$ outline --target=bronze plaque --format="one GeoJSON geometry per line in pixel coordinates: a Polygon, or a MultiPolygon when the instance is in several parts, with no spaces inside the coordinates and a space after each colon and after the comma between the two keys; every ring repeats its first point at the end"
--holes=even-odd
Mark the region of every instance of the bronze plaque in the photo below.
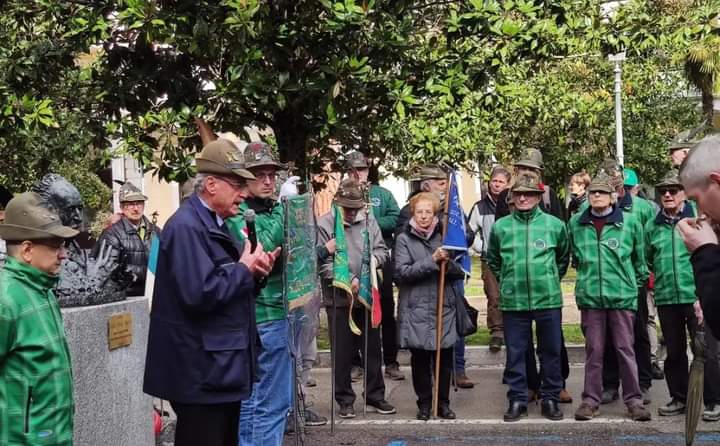
{"type": "Polygon", "coordinates": [[[111,316],[108,322],[108,338],[109,350],[113,350],[119,348],[128,346],[132,344],[132,334],[133,330],[132,323],[132,317],[131,313],[122,313],[111,316]]]}

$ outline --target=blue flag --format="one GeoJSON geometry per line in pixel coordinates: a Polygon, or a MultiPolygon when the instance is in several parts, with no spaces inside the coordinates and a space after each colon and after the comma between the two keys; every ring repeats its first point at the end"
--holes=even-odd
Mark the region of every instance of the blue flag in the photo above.
{"type": "Polygon", "coordinates": [[[457,173],[453,172],[450,176],[449,192],[447,198],[449,200],[448,207],[448,225],[442,248],[454,252],[454,258],[460,265],[465,273],[469,276],[471,268],[471,260],[468,254],[468,248],[466,236],[466,222],[465,215],[460,200],[456,177],[457,173]]]}

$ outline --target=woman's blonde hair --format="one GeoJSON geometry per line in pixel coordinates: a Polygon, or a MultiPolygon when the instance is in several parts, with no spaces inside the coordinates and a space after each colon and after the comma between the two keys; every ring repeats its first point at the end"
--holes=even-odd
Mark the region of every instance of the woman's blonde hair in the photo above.
{"type": "Polygon", "coordinates": [[[437,196],[433,193],[427,192],[422,192],[417,194],[410,198],[409,202],[411,214],[414,214],[417,204],[421,201],[428,201],[432,203],[434,213],[437,214],[440,209],[440,201],[437,196]]]}
{"type": "Polygon", "coordinates": [[[583,184],[586,189],[590,185],[591,181],[591,178],[589,174],[584,170],[580,172],[576,173],[570,177],[570,183],[574,183],[583,184]]]}

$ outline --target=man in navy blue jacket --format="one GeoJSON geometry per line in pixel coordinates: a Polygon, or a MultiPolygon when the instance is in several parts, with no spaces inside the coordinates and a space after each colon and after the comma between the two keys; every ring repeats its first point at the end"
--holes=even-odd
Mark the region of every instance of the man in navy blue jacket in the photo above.
{"type": "Polygon", "coordinates": [[[246,180],[255,178],[245,167],[241,153],[232,142],[220,139],[206,145],[197,159],[196,192],[186,200],[167,223],[161,236],[149,333],[144,384],[144,392],[169,401],[177,415],[175,445],[236,446],[238,439],[237,434],[241,400],[249,397],[254,379],[257,341],[254,302],[258,280],[268,275],[279,252],[265,253],[260,243],[253,253],[248,242],[238,247],[223,221],[239,213],[238,207],[247,195],[246,180]]]}

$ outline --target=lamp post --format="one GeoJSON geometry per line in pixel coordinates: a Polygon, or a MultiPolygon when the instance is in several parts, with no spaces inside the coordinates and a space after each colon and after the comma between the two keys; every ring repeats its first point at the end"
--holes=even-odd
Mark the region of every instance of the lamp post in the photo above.
{"type": "Polygon", "coordinates": [[[616,156],[618,163],[624,167],[623,125],[622,127],[622,83],[621,79],[622,71],[622,63],[625,59],[625,52],[609,55],[609,60],[614,63],[615,69],[614,67],[615,80],[614,84],[615,100],[616,139],[616,156]]]}

